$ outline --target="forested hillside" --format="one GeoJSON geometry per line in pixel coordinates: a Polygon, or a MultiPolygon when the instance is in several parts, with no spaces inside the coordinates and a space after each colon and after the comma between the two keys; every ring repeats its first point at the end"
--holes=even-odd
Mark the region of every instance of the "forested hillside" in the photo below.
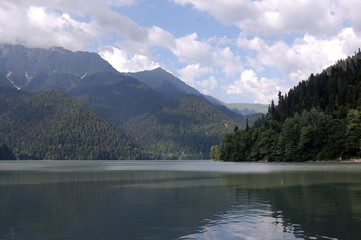
{"type": "Polygon", "coordinates": [[[134,117],[147,113],[151,113],[157,111],[170,102],[170,100],[149,87],[133,78],[114,73],[106,72],[102,72],[85,78],[73,87],[69,92],[70,95],[87,104],[92,107],[101,114],[119,126],[122,127],[125,122],[134,117]]]}
{"type": "MultiPolygon", "coordinates": [[[[224,107],[224,109],[216,109],[211,105],[201,96],[190,95],[182,98],[170,105],[165,107],[156,113],[146,114],[131,120],[124,126],[125,131],[130,135],[135,137],[137,141],[148,151],[154,154],[156,158],[167,159],[209,159],[209,147],[217,143],[225,133],[230,132],[237,125],[246,126],[246,120],[240,116],[236,117],[236,115],[229,110],[224,107]],[[234,114],[233,118],[228,115],[234,114]]],[[[249,120],[254,121],[255,119],[249,120]]]]}
{"type": "MultiPolygon", "coordinates": [[[[2,44],[0,48],[0,85],[23,91],[20,96],[25,96],[25,92],[38,94],[26,96],[47,98],[42,92],[52,90],[60,90],[87,105],[89,109],[100,114],[106,119],[116,125],[109,127],[109,131],[119,132],[119,128],[155,158],[195,158],[209,158],[209,148],[213,145],[218,143],[224,134],[231,132],[235,125],[246,126],[247,119],[231,111],[223,106],[215,99],[203,95],[168,72],[160,68],[155,70],[125,75],[118,72],[107,62],[97,54],[85,52],[74,52],[58,47],[47,49],[32,49],[17,45],[2,44]]],[[[56,128],[63,121],[69,121],[63,117],[58,117],[57,123],[52,130],[48,122],[53,121],[55,116],[64,116],[59,112],[53,114],[43,114],[37,125],[39,132],[43,128],[49,130],[42,137],[31,139],[22,135],[23,127],[17,128],[17,113],[11,112],[13,119],[8,118],[13,131],[6,134],[7,138],[5,143],[13,150],[16,155],[23,154],[21,158],[87,158],[122,158],[129,155],[115,154],[123,157],[107,154],[91,156],[82,154],[79,142],[72,156],[68,156],[69,150],[61,148],[64,154],[57,156],[61,151],[54,147],[52,151],[48,154],[49,150],[41,150],[41,153],[36,153],[28,147],[32,144],[47,145],[46,138],[60,130],[56,128]],[[26,149],[18,145],[26,142],[26,149]]],[[[24,125],[29,124],[25,120],[28,114],[30,118],[34,115],[33,106],[25,104],[23,114],[19,121],[24,121],[24,125]]],[[[250,126],[259,115],[247,116],[250,126]]],[[[79,141],[87,148],[92,149],[93,143],[79,141]]],[[[96,144],[105,145],[113,145],[102,139],[96,144]]],[[[109,136],[111,142],[113,133],[106,132],[109,136]]],[[[52,107],[57,108],[58,100],[52,107]]],[[[4,92],[2,99],[8,98],[4,92]]],[[[131,154],[129,158],[138,158],[131,154]]],[[[56,146],[64,147],[63,143],[56,146]]],[[[14,104],[20,103],[14,99],[14,104]]],[[[53,141],[58,144],[58,139],[53,141]]],[[[67,122],[70,127],[72,123],[67,122]]]]}
{"type": "Polygon", "coordinates": [[[224,136],[219,146],[211,147],[211,158],[229,161],[255,161],[259,160],[278,161],[292,161],[325,160],[359,158],[361,154],[361,52],[354,56],[340,61],[319,74],[310,76],[307,80],[301,82],[287,93],[283,95],[279,92],[277,105],[272,101],[266,116],[256,123],[255,127],[246,129],[235,129],[233,133],[224,136]]]}
{"type": "Polygon", "coordinates": [[[121,132],[119,128],[107,121],[93,110],[80,102],[75,100],[62,91],[52,91],[30,94],[10,88],[0,88],[0,135],[2,139],[13,151],[19,159],[141,159],[146,157],[140,149],[121,132]]]}

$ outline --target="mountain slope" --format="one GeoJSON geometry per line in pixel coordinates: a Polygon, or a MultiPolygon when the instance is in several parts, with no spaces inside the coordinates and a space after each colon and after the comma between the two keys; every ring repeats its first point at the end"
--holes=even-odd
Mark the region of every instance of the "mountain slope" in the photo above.
{"type": "Polygon", "coordinates": [[[156,156],[156,158],[167,159],[209,159],[209,147],[219,142],[221,138],[224,134],[233,130],[235,126],[246,127],[246,120],[241,117],[235,120],[226,114],[221,110],[217,109],[202,97],[193,95],[189,95],[179,99],[174,103],[153,114],[147,114],[133,119],[125,124],[124,129],[128,134],[134,137],[139,144],[145,149],[156,156]]]}
{"type": "MultiPolygon", "coordinates": [[[[0,62],[0,84],[14,86],[28,92],[38,92],[56,89],[65,91],[70,95],[91,107],[106,118],[124,130],[145,149],[150,150],[155,156],[177,158],[191,157],[198,158],[210,156],[206,150],[228,130],[219,128],[220,122],[228,122],[231,130],[237,125],[244,128],[246,124],[246,119],[219,104],[212,104],[204,99],[203,95],[166,71],[160,68],[152,71],[124,75],[116,71],[104,60],[96,54],[81,52],[72,52],[61,48],[41,49],[28,49],[20,46],[2,45],[0,51],[2,62],[0,62]],[[204,109],[218,114],[206,115],[204,109]],[[16,65],[16,58],[24,58],[19,61],[19,66],[16,65]],[[181,131],[176,127],[168,127],[175,125],[181,125],[181,131]],[[169,112],[172,108],[174,111],[169,118],[169,112]],[[135,78],[142,79],[146,84],[141,82],[135,78]],[[200,122],[194,120],[201,116],[200,122]],[[214,133],[208,128],[215,128],[214,133]],[[168,123],[163,119],[169,119],[168,123]],[[194,95],[188,97],[189,93],[194,95]],[[211,136],[207,133],[211,131],[211,136]]],[[[250,126],[258,115],[248,116],[250,126]]]]}
{"type": "Polygon", "coordinates": [[[147,71],[143,71],[134,73],[126,73],[126,75],[133,77],[146,84],[155,90],[167,97],[171,99],[177,99],[186,95],[202,95],[200,92],[186,84],[182,81],[170,73],[161,68],[155,68],[157,69],[147,71]]]}
{"type": "Polygon", "coordinates": [[[117,127],[107,121],[88,107],[72,98],[63,92],[57,91],[51,91],[32,94],[25,93],[17,90],[6,88],[0,88],[0,134],[5,142],[14,152],[19,158],[42,159],[127,159],[144,158],[143,153],[117,127]]]}
{"type": "Polygon", "coordinates": [[[169,100],[146,85],[133,78],[121,75],[121,74],[106,72],[98,73],[85,78],[73,87],[69,92],[69,94],[92,107],[108,119],[120,126],[125,122],[133,117],[156,111],[160,109],[164,106],[169,103],[169,100]]]}
{"type": "Polygon", "coordinates": [[[125,75],[133,77],[138,80],[146,84],[166,97],[175,100],[184,96],[189,95],[193,95],[202,96],[208,101],[214,105],[219,106],[224,105],[222,102],[212,96],[204,95],[197,90],[187,84],[167,71],[159,67],[153,70],[144,71],[133,73],[124,73],[125,75]]]}
{"type": "Polygon", "coordinates": [[[92,107],[107,118],[120,126],[127,120],[132,117],[160,109],[170,101],[151,88],[135,79],[121,74],[114,69],[110,64],[101,58],[98,54],[85,52],[73,52],[57,47],[46,49],[34,49],[16,45],[0,45],[0,85],[7,86],[12,86],[27,92],[37,92],[51,90],[62,90],[67,92],[72,96],[84,102],[92,107]]]}

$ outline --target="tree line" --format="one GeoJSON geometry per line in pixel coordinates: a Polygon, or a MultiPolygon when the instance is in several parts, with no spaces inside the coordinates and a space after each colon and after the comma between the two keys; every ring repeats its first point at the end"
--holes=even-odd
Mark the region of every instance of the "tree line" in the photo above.
{"type": "Polygon", "coordinates": [[[361,55],[360,51],[353,56],[338,62],[321,73],[316,75],[311,74],[307,80],[301,82],[286,94],[279,93],[277,106],[272,100],[267,114],[258,120],[252,128],[235,129],[233,133],[227,134],[223,137],[220,144],[212,147],[210,155],[212,159],[230,161],[257,161],[261,160],[274,161],[293,161],[326,160],[357,158],[361,156],[361,55]]]}

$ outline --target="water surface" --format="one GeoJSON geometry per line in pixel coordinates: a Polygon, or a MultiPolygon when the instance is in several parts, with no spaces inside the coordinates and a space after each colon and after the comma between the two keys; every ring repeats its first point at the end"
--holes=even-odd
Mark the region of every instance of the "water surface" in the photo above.
{"type": "Polygon", "coordinates": [[[0,163],[0,239],[361,239],[361,164],[353,163],[231,163],[204,161],[10,161],[0,163]]]}

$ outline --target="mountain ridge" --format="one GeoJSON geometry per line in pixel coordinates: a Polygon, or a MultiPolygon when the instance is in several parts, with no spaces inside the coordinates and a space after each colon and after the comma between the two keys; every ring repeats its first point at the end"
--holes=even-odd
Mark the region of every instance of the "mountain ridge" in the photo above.
{"type": "Polygon", "coordinates": [[[267,113],[269,105],[264,104],[248,103],[224,103],[225,106],[231,110],[235,112],[244,116],[260,113],[265,114],[267,113]]]}
{"type": "Polygon", "coordinates": [[[126,73],[124,74],[133,77],[146,84],[160,93],[173,100],[182,97],[186,95],[203,95],[199,91],[188,85],[178,78],[169,72],[159,66],[158,68],[152,70],[148,70],[134,73],[126,73]]]}
{"type": "MultiPolygon", "coordinates": [[[[139,74],[123,74],[118,72],[108,63],[97,54],[82,52],[72,52],[62,48],[40,49],[30,49],[20,46],[1,45],[0,50],[0,76],[0,84],[9,85],[5,74],[9,74],[9,69],[14,70],[10,80],[17,80],[13,89],[19,89],[19,83],[23,82],[20,89],[32,93],[54,90],[64,91],[76,99],[81,101],[92,108],[125,132],[133,139],[137,139],[137,144],[144,149],[149,149],[152,156],[164,158],[171,155],[174,159],[187,157],[198,158],[208,158],[209,154],[205,149],[210,147],[215,141],[210,142],[206,135],[201,133],[195,135],[196,127],[203,129],[205,124],[211,128],[217,129],[213,139],[219,139],[226,132],[218,127],[219,121],[208,116],[214,114],[220,118],[233,121],[229,125],[230,131],[236,126],[245,127],[247,119],[233,112],[222,105],[210,103],[207,97],[163,69],[157,69],[153,71],[144,71],[139,74]],[[167,139],[174,145],[173,149],[167,147],[167,142],[160,138],[156,138],[156,143],[150,134],[156,134],[171,137],[167,139]],[[187,147],[187,141],[197,138],[202,150],[192,147],[187,147]],[[202,121],[193,124],[192,118],[196,118],[199,114],[210,122],[202,121]],[[175,108],[171,115],[171,123],[158,120],[168,118],[170,106],[175,108]],[[183,129],[180,133],[177,128],[168,127],[173,124],[183,124],[183,129]],[[152,148],[155,144],[162,145],[163,152],[156,151],[152,148]],[[137,79],[140,75],[148,80],[148,85],[137,79]],[[159,119],[154,122],[157,126],[149,125],[149,119],[159,119]],[[25,74],[32,69],[37,69],[35,75],[25,74]],[[152,88],[157,81],[161,83],[160,88],[152,88]],[[24,58],[17,67],[16,58],[24,58]],[[193,116],[189,116],[188,109],[198,109],[197,111],[191,110],[193,116]],[[209,114],[203,111],[209,108],[209,114]],[[188,127],[184,122],[192,123],[188,127]],[[200,103],[194,106],[193,101],[200,103]],[[88,69],[96,65],[92,71],[88,69]],[[165,129],[171,131],[166,134],[165,129]],[[71,64],[74,60],[77,64],[71,64]],[[156,133],[154,129],[160,130],[156,133]],[[145,77],[144,74],[151,74],[145,77]],[[26,82],[31,77],[31,81],[26,82]],[[162,85],[165,81],[166,85],[162,85]]],[[[258,115],[248,117],[250,126],[258,115]]]]}
{"type": "Polygon", "coordinates": [[[40,48],[27,48],[20,45],[0,44],[0,74],[6,77],[16,89],[21,89],[30,83],[38,74],[45,73],[50,76],[54,73],[61,74],[71,74],[81,79],[86,75],[101,71],[117,72],[109,63],[105,61],[96,53],[84,52],[73,52],[60,47],[53,47],[48,49],[40,48]]]}

